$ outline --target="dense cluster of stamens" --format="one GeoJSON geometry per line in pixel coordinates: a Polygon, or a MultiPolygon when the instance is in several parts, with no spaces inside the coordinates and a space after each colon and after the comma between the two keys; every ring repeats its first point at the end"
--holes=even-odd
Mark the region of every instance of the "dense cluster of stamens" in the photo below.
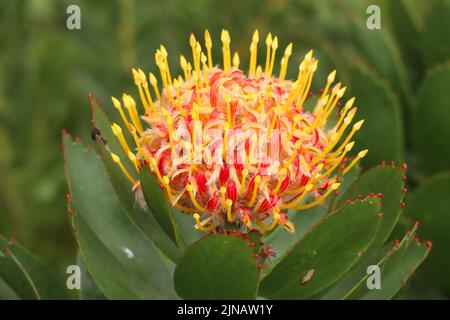
{"type": "MultiPolygon", "coordinates": [[[[193,213],[196,228],[207,231],[229,224],[245,229],[257,226],[264,231],[271,230],[278,224],[293,232],[293,227],[285,213],[287,209],[304,210],[320,204],[340,186],[340,180],[368,151],[362,151],[348,164],[346,156],[353,146],[352,138],[362,124],[362,120],[349,127],[356,112],[353,97],[338,111],[337,106],[346,89],[340,83],[334,84],[335,71],[331,72],[321,93],[311,98],[310,87],[318,62],[310,50],[299,65],[297,80],[285,80],[289,59],[292,53],[292,43],[287,46],[281,60],[279,77],[273,76],[278,39],[269,34],[266,39],[266,59],[262,65],[258,64],[257,57],[259,37],[256,30],[251,43],[249,67],[247,75],[239,67],[240,61],[237,53],[231,54],[229,32],[222,30],[223,70],[212,61],[212,43],[209,31],[205,32],[205,51],[195,37],[191,34],[192,63],[181,55],[180,62],[183,75],[172,77],[168,62],[168,53],[162,45],[156,52],[155,57],[162,84],[161,90],[154,74],[148,76],[140,69],[133,69],[133,75],[144,111],[140,116],[135,101],[131,96],[124,94],[121,103],[117,98],[112,99],[136,145],[135,149],[128,146],[122,130],[117,124],[112,124],[112,129],[136,170],[152,170],[172,205],[187,213],[193,213]],[[315,99],[315,106],[311,112],[304,109],[307,99],[315,99]]],[[[117,155],[110,154],[133,185],[133,190],[139,190],[140,184],[125,167],[117,155]]]]}

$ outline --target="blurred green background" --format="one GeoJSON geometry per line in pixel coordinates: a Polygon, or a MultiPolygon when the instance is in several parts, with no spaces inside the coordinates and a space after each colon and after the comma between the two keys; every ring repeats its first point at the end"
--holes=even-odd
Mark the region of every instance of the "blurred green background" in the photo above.
{"type": "Polygon", "coordinates": [[[61,129],[65,128],[88,143],[90,136],[90,111],[87,93],[92,92],[103,104],[107,110],[111,110],[110,96],[128,92],[136,94],[130,68],[138,66],[147,71],[155,71],[154,53],[161,43],[169,50],[169,61],[176,73],[180,54],[188,57],[190,52],[188,39],[191,32],[202,38],[204,29],[209,29],[213,38],[213,52],[217,62],[220,54],[220,29],[228,28],[232,38],[232,50],[240,52],[241,66],[247,66],[248,48],[254,29],[259,29],[262,41],[269,30],[280,39],[279,57],[289,41],[294,43],[294,52],[290,65],[290,76],[294,76],[300,59],[311,47],[320,61],[313,89],[318,90],[329,72],[336,68],[340,81],[349,86],[348,98],[355,95],[366,123],[360,138],[361,144],[369,147],[371,154],[363,164],[366,168],[383,160],[407,161],[409,167],[408,188],[418,194],[401,223],[407,226],[418,215],[424,222],[423,237],[438,240],[435,251],[430,258],[431,269],[415,282],[427,288],[427,297],[442,297],[443,292],[450,292],[450,287],[435,289],[441,280],[439,269],[450,266],[449,258],[441,259],[438,254],[449,248],[450,219],[447,205],[435,203],[445,199],[450,191],[449,175],[444,172],[450,168],[450,113],[447,93],[450,83],[448,31],[450,27],[449,2],[442,0],[403,0],[381,1],[350,0],[328,1],[323,0],[289,1],[282,0],[250,1],[173,0],[163,1],[112,0],[106,1],[1,0],[0,8],[0,232],[19,241],[51,266],[63,280],[67,264],[75,262],[76,248],[66,216],[65,199],[66,187],[61,150],[61,129]],[[66,8],[73,3],[81,8],[81,30],[68,30],[66,26],[66,8]],[[368,4],[378,4],[381,9],[381,30],[369,30],[366,26],[368,4]],[[435,178],[445,187],[435,188],[433,201],[427,196],[435,178]],[[422,217],[425,211],[431,216],[422,217]]]}

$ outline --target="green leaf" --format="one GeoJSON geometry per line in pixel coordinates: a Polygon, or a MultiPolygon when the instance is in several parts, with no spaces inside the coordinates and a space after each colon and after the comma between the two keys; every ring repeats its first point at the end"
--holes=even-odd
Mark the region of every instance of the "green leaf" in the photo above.
{"type": "Polygon", "coordinates": [[[289,221],[291,221],[295,228],[295,232],[291,233],[281,227],[277,227],[268,237],[264,239],[264,243],[268,246],[275,252],[276,256],[271,258],[269,263],[264,266],[262,272],[264,277],[281,261],[292,248],[296,246],[298,241],[327,214],[327,206],[317,206],[310,209],[302,211],[292,210],[288,212],[289,221]]]}
{"type": "Polygon", "coordinates": [[[357,149],[361,150],[366,148],[370,151],[362,161],[362,167],[368,168],[379,163],[382,160],[393,160],[399,162],[403,160],[404,156],[404,140],[403,131],[404,129],[400,106],[391,89],[378,78],[361,65],[351,67],[351,85],[350,89],[352,93],[356,98],[355,106],[359,108],[356,117],[361,119],[365,119],[365,123],[355,138],[357,149]]]}
{"type": "Polygon", "coordinates": [[[450,3],[446,0],[440,0],[437,4],[433,6],[432,10],[426,15],[425,24],[420,34],[419,42],[421,45],[422,53],[425,58],[426,65],[430,67],[437,63],[446,61],[450,56],[450,43],[447,41],[448,37],[448,31],[450,28],[450,3]]]}
{"type": "Polygon", "coordinates": [[[413,136],[412,142],[413,142],[419,163],[422,168],[429,173],[433,173],[446,169],[450,169],[450,145],[448,142],[450,139],[450,110],[448,107],[448,95],[447,91],[450,86],[450,62],[445,65],[439,66],[429,72],[427,76],[421,85],[418,93],[417,104],[413,111],[411,128],[413,136]]]}
{"type": "MultiPolygon", "coordinates": [[[[92,107],[93,122],[96,128],[99,132],[96,138],[98,152],[103,162],[113,187],[118,196],[125,211],[130,219],[144,235],[152,241],[171,259],[175,261],[181,256],[181,252],[167,234],[162,230],[151,211],[143,209],[140,204],[136,202],[130,183],[118,166],[112,159],[108,151],[112,149],[116,153],[116,149],[122,150],[113,134],[111,133],[110,124],[111,123],[104,111],[98,104],[94,103],[92,107]]],[[[133,166],[130,170],[135,170],[133,166]]],[[[136,192],[140,192],[138,189],[136,192]]]]}
{"type": "Polygon", "coordinates": [[[405,216],[421,222],[420,237],[433,240],[433,248],[426,262],[418,272],[417,276],[429,287],[434,286],[449,294],[450,292],[450,279],[448,276],[448,270],[450,270],[450,236],[449,232],[450,228],[450,172],[440,173],[430,178],[412,193],[405,208],[405,216]]]}
{"type": "Polygon", "coordinates": [[[321,299],[391,299],[405,284],[407,279],[412,275],[414,271],[423,261],[429,253],[430,248],[416,240],[416,233],[418,225],[417,222],[411,231],[408,231],[401,241],[396,244],[381,248],[371,254],[365,256],[355,269],[342,279],[328,292],[321,299]],[[381,283],[381,288],[369,290],[367,285],[369,278],[373,273],[368,273],[368,266],[378,266],[380,269],[381,283]]]}
{"type": "Polygon", "coordinates": [[[403,190],[404,184],[403,178],[404,174],[403,169],[399,167],[393,167],[390,165],[383,166],[379,165],[363,173],[350,187],[340,200],[340,204],[344,203],[346,199],[354,200],[359,195],[364,197],[372,193],[376,195],[382,193],[382,198],[381,202],[382,206],[383,218],[379,229],[375,238],[371,245],[370,249],[377,249],[383,245],[390,235],[396,224],[402,211],[401,204],[404,198],[404,194],[403,190]]]}
{"type": "Polygon", "coordinates": [[[337,197],[333,197],[330,203],[328,210],[329,213],[337,208],[339,203],[346,199],[345,196],[347,191],[353,184],[360,175],[361,173],[361,168],[359,165],[355,165],[352,169],[343,176],[341,178],[340,182],[340,186],[338,190],[338,195],[337,197]]]}
{"type": "Polygon", "coordinates": [[[257,267],[257,262],[253,254],[253,249],[249,246],[249,242],[240,235],[228,234],[211,234],[206,237],[196,242],[186,250],[182,258],[176,268],[174,276],[175,287],[177,292],[182,298],[189,299],[255,299],[257,291],[259,273],[257,267]]]}
{"type": "Polygon", "coordinates": [[[68,299],[66,292],[58,282],[53,274],[48,267],[30,253],[23,248],[14,241],[9,241],[0,234],[0,298],[5,299],[45,300],[68,299]]]}
{"type": "Polygon", "coordinates": [[[90,275],[85,263],[80,253],[77,253],[77,265],[79,266],[81,275],[80,284],[81,286],[79,296],[80,300],[105,300],[106,298],[97,286],[90,275]]]}
{"type": "Polygon", "coordinates": [[[358,297],[359,299],[370,300],[392,299],[395,295],[405,284],[408,279],[425,259],[430,251],[430,247],[422,243],[414,237],[418,226],[417,222],[413,229],[406,234],[398,246],[394,246],[378,264],[381,268],[381,289],[377,290],[368,290],[366,284],[362,284],[346,297],[351,299],[358,297]]]}
{"type": "Polygon", "coordinates": [[[268,298],[283,299],[296,299],[309,297],[319,292],[336,281],[358,261],[360,256],[365,252],[373,240],[375,236],[381,221],[377,198],[369,198],[365,200],[358,200],[353,203],[348,204],[327,215],[296,243],[295,247],[286,253],[286,257],[262,280],[260,295],[268,298]]]}
{"type": "Polygon", "coordinates": [[[66,134],[64,140],[64,147],[66,163],[66,170],[73,206],[76,214],[72,216],[72,221],[80,247],[80,251],[93,278],[99,288],[110,299],[160,299],[176,297],[171,279],[172,275],[159,251],[131,222],[127,217],[111,185],[105,172],[101,161],[93,151],[85,151],[80,143],[73,142],[66,134]]]}

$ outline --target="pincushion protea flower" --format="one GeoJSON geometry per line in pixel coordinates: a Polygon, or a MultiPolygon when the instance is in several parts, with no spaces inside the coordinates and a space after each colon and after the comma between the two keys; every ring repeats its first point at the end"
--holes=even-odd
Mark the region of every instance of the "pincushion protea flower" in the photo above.
{"type": "MultiPolygon", "coordinates": [[[[331,125],[329,120],[346,89],[340,83],[334,84],[335,70],[329,74],[325,87],[318,96],[314,111],[306,111],[304,107],[306,100],[311,98],[310,86],[319,61],[309,51],[299,65],[297,80],[285,80],[288,63],[292,52],[292,44],[287,45],[281,60],[279,76],[274,76],[275,60],[279,40],[269,33],[266,39],[266,58],[260,66],[257,60],[259,36],[256,30],[250,46],[250,60],[247,75],[239,68],[240,62],[238,54],[231,55],[229,32],[223,29],[222,36],[223,69],[213,62],[210,32],[205,32],[205,51],[195,37],[191,34],[192,63],[181,55],[180,60],[183,75],[172,77],[168,61],[168,53],[162,45],[156,52],[155,57],[162,83],[161,90],[154,74],[150,73],[148,78],[142,70],[133,68],[133,75],[144,111],[140,117],[134,98],[124,93],[122,103],[116,98],[111,98],[136,146],[135,150],[129,146],[119,125],[113,124],[112,129],[136,170],[152,170],[172,205],[187,213],[193,213],[196,229],[208,231],[220,226],[235,225],[243,229],[257,226],[264,231],[272,230],[278,223],[290,231],[295,229],[285,213],[287,209],[303,210],[322,204],[331,193],[339,188],[340,180],[368,151],[362,151],[348,164],[346,155],[354,146],[352,138],[364,121],[359,121],[349,128],[357,109],[353,106],[354,98],[347,101],[331,125]]],[[[133,185],[133,190],[139,190],[140,185],[126,169],[117,155],[111,153],[112,157],[133,185]]]]}

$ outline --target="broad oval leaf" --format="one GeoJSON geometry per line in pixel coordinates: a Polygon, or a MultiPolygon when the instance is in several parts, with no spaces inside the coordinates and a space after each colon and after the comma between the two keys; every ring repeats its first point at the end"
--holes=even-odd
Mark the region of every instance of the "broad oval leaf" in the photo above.
{"type": "Polygon", "coordinates": [[[404,138],[403,133],[404,129],[400,106],[391,89],[378,78],[361,65],[351,67],[350,75],[351,79],[351,85],[350,89],[352,93],[356,98],[355,106],[359,108],[356,117],[361,119],[365,119],[365,123],[355,138],[358,150],[369,149],[369,152],[361,163],[364,168],[368,168],[379,163],[382,160],[387,160],[402,161],[404,157],[404,138]]]}
{"type": "Polygon", "coordinates": [[[359,260],[360,256],[365,252],[373,240],[375,236],[381,221],[377,198],[370,198],[363,200],[357,200],[342,207],[326,216],[289,251],[286,256],[263,280],[261,284],[260,295],[267,298],[284,299],[297,299],[309,297],[319,292],[336,281],[359,260]]]}
{"type": "Polygon", "coordinates": [[[450,270],[450,236],[449,232],[450,228],[450,172],[444,172],[436,175],[430,178],[412,193],[405,208],[405,216],[412,219],[422,222],[419,235],[433,241],[433,247],[431,253],[426,262],[419,270],[417,276],[429,287],[433,286],[440,289],[448,294],[450,293],[450,279],[448,276],[448,270],[450,270]]]}
{"type": "Polygon", "coordinates": [[[14,241],[9,241],[0,234],[0,299],[46,300],[67,299],[67,294],[48,267],[30,253],[23,248],[14,241]]]}
{"type": "MultiPolygon", "coordinates": [[[[364,294],[358,297],[358,299],[365,300],[377,300],[392,299],[403,286],[419,266],[426,258],[430,251],[430,247],[422,243],[411,238],[408,239],[401,248],[392,251],[386,262],[382,263],[382,284],[380,290],[367,290],[366,282],[362,288],[365,292],[364,294]]],[[[357,297],[350,294],[347,298],[351,299],[357,297]]]]}
{"type": "Polygon", "coordinates": [[[448,89],[450,86],[450,62],[445,65],[439,66],[430,71],[420,87],[417,99],[417,104],[413,110],[411,130],[413,135],[412,141],[421,167],[429,173],[434,173],[441,170],[450,169],[450,145],[448,142],[450,139],[450,111],[448,101],[448,89]]]}
{"type": "Polygon", "coordinates": [[[104,170],[101,161],[93,151],[85,151],[80,143],[72,142],[69,137],[64,135],[64,144],[67,175],[71,197],[71,203],[75,210],[72,219],[81,252],[92,277],[99,288],[110,299],[153,299],[176,298],[171,278],[171,274],[167,264],[154,244],[142,235],[126,216],[104,170]]]}
{"type": "Polygon", "coordinates": [[[414,272],[417,267],[421,264],[428,254],[431,249],[425,244],[417,241],[416,234],[418,223],[416,223],[412,230],[408,231],[401,241],[378,249],[377,251],[362,258],[357,267],[355,268],[324,295],[320,299],[391,299],[405,285],[406,281],[414,272]],[[369,290],[367,284],[375,284],[379,280],[380,288],[369,290]],[[377,275],[373,268],[374,266],[378,267],[379,274],[377,275]],[[377,276],[381,277],[376,279],[377,276]]]}
{"type": "Polygon", "coordinates": [[[450,43],[446,40],[448,37],[448,31],[450,28],[450,3],[445,0],[439,0],[436,5],[434,5],[431,11],[426,15],[425,24],[420,34],[420,41],[423,56],[425,57],[425,63],[430,67],[440,62],[443,62],[450,57],[450,43]]]}
{"type": "Polygon", "coordinates": [[[360,195],[364,197],[372,193],[376,195],[382,194],[381,206],[384,218],[382,220],[380,227],[374,240],[371,245],[371,249],[376,249],[382,246],[392,232],[398,220],[402,210],[401,205],[404,198],[404,182],[403,178],[404,174],[403,169],[399,167],[390,165],[379,165],[363,173],[359,177],[349,188],[340,200],[339,204],[343,204],[346,199],[354,199],[360,195]]]}
{"type": "Polygon", "coordinates": [[[256,299],[258,284],[259,272],[257,268],[257,262],[253,254],[253,250],[249,245],[248,240],[237,234],[211,234],[196,242],[187,249],[176,268],[174,276],[175,287],[177,292],[182,298],[189,299],[256,299]]]}

